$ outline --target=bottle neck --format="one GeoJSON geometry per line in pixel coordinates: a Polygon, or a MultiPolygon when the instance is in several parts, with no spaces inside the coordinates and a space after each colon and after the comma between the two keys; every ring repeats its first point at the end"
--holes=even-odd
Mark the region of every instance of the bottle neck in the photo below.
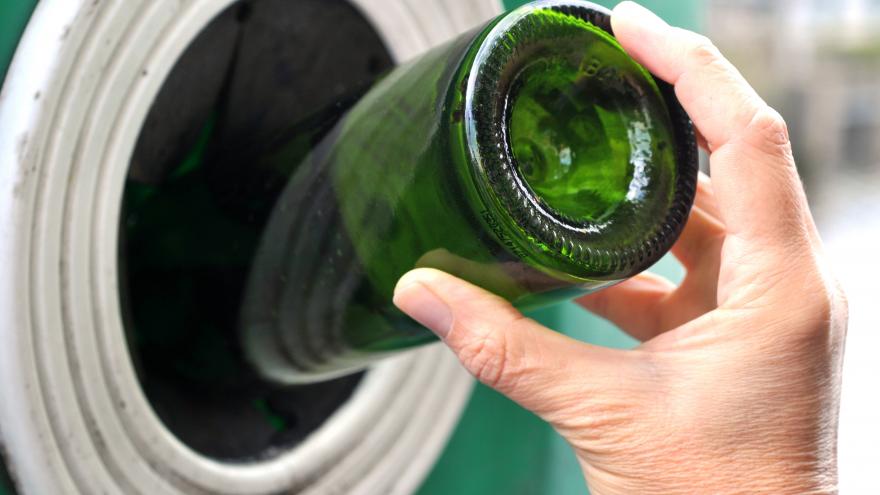
{"type": "Polygon", "coordinates": [[[461,69],[468,74],[463,99],[464,126],[457,137],[465,148],[483,219],[512,253],[557,277],[586,281],[617,281],[632,276],[654,263],[669,249],[684,225],[695,191],[697,161],[695,137],[689,120],[666,83],[657,81],[626,54],[610,33],[610,12],[590,3],[574,1],[546,1],[520,8],[486,29],[473,45],[471,66],[461,69]]]}

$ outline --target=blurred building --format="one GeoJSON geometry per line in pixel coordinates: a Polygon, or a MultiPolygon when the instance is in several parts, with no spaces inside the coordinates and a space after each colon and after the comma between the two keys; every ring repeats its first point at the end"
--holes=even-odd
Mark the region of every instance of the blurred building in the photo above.
{"type": "Polygon", "coordinates": [[[785,116],[790,128],[796,157],[812,203],[820,215],[836,210],[833,203],[837,189],[854,181],[861,187],[880,185],[880,48],[880,1],[876,0],[707,0],[705,31],[767,100],[785,116]]]}

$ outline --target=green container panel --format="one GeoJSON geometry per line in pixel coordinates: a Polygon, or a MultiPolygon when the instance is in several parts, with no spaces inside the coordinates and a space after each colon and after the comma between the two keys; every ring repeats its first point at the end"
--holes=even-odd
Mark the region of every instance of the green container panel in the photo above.
{"type": "Polygon", "coordinates": [[[13,55],[26,25],[37,3],[37,0],[2,0],[0,3],[0,81],[4,81],[6,73],[11,62],[13,55]]]}
{"type": "MultiPolygon", "coordinates": [[[[8,69],[23,31],[36,5],[37,0],[1,0],[0,5],[0,90],[8,69]]],[[[0,447],[0,495],[12,495],[11,481],[2,459],[2,447],[0,447]]],[[[2,400],[2,391],[0,391],[0,400],[2,400]]]]}

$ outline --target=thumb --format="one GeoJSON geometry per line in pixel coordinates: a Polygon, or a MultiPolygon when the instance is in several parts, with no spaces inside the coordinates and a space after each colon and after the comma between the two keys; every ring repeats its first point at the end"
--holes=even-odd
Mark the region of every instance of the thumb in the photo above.
{"type": "Polygon", "coordinates": [[[574,407],[579,415],[592,398],[603,392],[621,390],[620,381],[626,377],[633,355],[628,352],[589,345],[550,330],[534,321],[525,317],[505,300],[478,287],[439,270],[420,268],[405,274],[395,288],[394,303],[405,313],[437,334],[458,357],[467,370],[481,381],[552,423],[574,407]]]}

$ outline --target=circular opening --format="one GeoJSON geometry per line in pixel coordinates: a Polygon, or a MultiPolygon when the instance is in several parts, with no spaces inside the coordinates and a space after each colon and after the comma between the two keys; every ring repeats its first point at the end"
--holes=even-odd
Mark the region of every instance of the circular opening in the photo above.
{"type": "Polygon", "coordinates": [[[242,295],[260,237],[273,206],[299,163],[375,78],[392,65],[390,55],[368,21],[353,7],[343,0],[258,0],[235,3],[211,22],[188,47],[164,83],[144,123],[130,163],[124,195],[119,244],[120,294],[129,345],[144,393],[165,426],[194,451],[226,462],[262,459],[292,447],[320,425],[350,397],[361,376],[354,375],[314,385],[282,387],[261,379],[246,362],[239,341],[239,313],[242,295]]]}
{"type": "Polygon", "coordinates": [[[693,199],[697,167],[696,145],[692,124],[676,99],[672,87],[656,79],[628,56],[611,34],[610,11],[588,3],[554,0],[521,7],[492,26],[478,45],[466,88],[463,136],[473,159],[473,178],[479,189],[481,204],[507,228],[505,245],[541,269],[594,281],[617,281],[631,276],[656,262],[678,237],[693,199]]]}
{"type": "MultiPolygon", "coordinates": [[[[544,39],[528,51],[533,54],[512,78],[508,124],[509,140],[516,165],[528,185],[541,201],[561,215],[576,221],[600,222],[606,219],[625,202],[644,199],[648,185],[657,175],[674,174],[675,159],[667,109],[652,78],[625,53],[613,39],[597,27],[581,22],[579,27],[564,38],[544,39]]],[[[560,16],[556,12],[544,11],[549,15],[560,16]]]]}

